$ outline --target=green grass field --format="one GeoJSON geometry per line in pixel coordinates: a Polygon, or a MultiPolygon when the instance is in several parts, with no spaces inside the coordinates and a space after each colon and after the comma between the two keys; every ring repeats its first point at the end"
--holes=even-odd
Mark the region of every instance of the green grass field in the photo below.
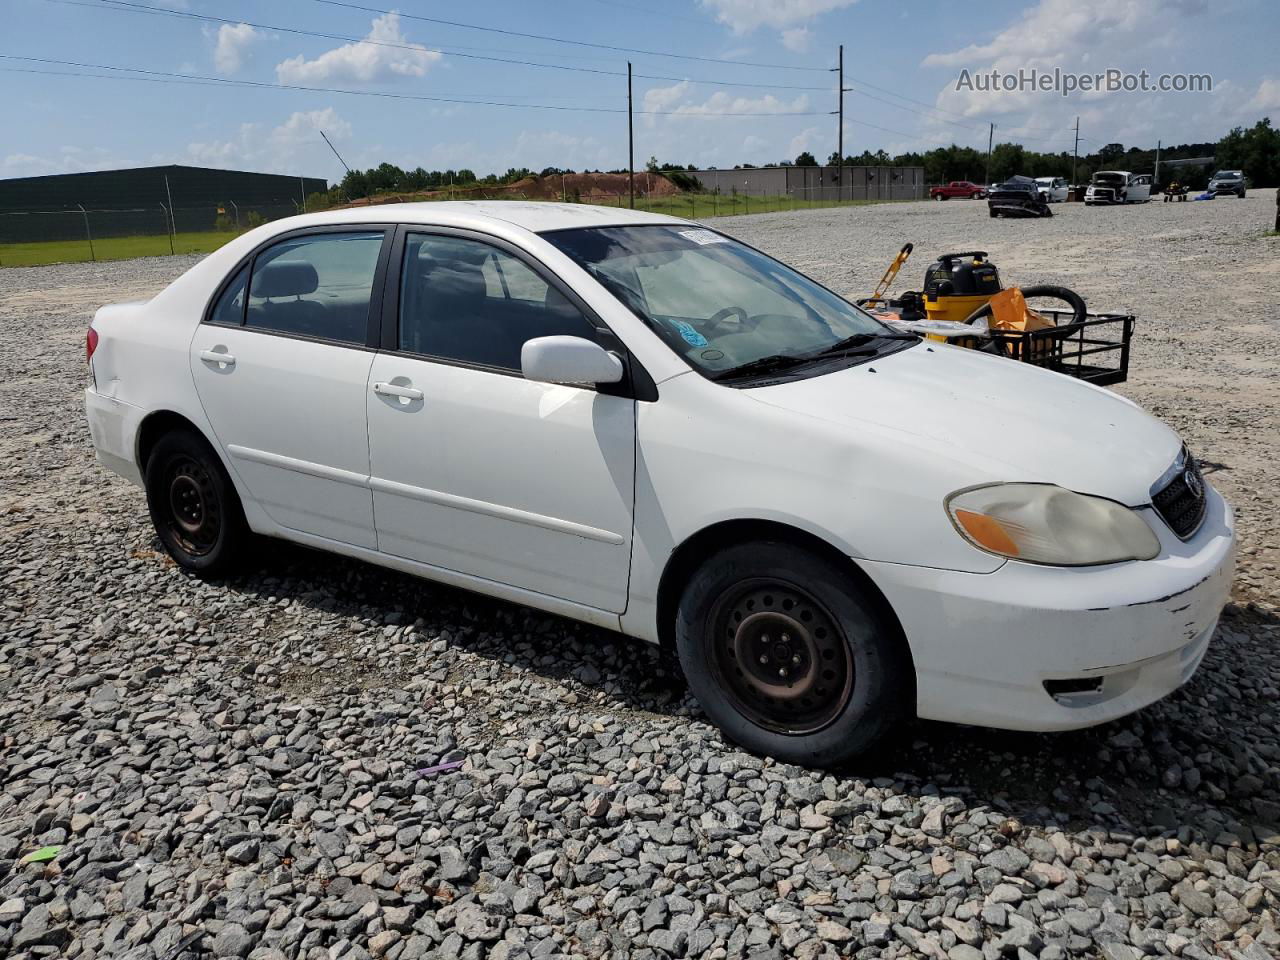
{"type": "MultiPolygon", "coordinates": [[[[82,240],[0,244],[0,267],[34,266],[65,262],[106,261],[175,254],[210,253],[235,237],[237,233],[225,231],[179,233],[173,238],[172,249],[168,235],[94,238],[91,257],[89,242],[82,240]]],[[[888,202],[912,202],[867,200],[845,201],[800,200],[789,197],[752,197],[686,193],[673,196],[635,199],[637,209],[693,219],[842,206],[858,206],[888,202]]],[[[606,205],[627,207],[627,197],[621,197],[606,205]]]]}
{"type": "MultiPolygon", "coordinates": [[[[171,252],[170,240],[167,235],[94,238],[92,255],[87,241],[58,241],[6,244],[0,244],[0,267],[44,265],[54,263],[88,261],[92,259],[107,261],[153,256],[168,256],[171,252]]],[[[207,253],[217,249],[237,235],[233,232],[211,231],[206,232],[179,233],[173,238],[172,252],[178,254],[207,253]]]]}

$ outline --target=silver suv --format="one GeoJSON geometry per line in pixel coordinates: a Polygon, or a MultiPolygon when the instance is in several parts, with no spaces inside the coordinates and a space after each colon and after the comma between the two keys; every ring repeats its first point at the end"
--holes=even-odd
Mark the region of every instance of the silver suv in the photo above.
{"type": "Polygon", "coordinates": [[[1216,195],[1233,194],[1240,198],[1245,198],[1248,182],[1241,170],[1221,170],[1216,172],[1210,180],[1208,190],[1216,195]]]}

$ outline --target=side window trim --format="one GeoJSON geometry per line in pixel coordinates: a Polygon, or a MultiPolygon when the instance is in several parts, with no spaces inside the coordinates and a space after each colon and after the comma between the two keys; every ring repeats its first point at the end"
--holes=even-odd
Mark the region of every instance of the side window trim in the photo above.
{"type": "Polygon", "coordinates": [[[219,284],[206,306],[200,322],[204,324],[227,327],[227,324],[215,324],[212,318],[225,291],[232,286],[242,270],[246,270],[244,301],[242,305],[239,329],[252,330],[255,334],[289,338],[347,348],[377,351],[380,345],[380,322],[384,314],[387,279],[394,246],[401,228],[394,224],[361,222],[305,227],[283,232],[266,239],[243,257],[219,284]],[[382,239],[370,291],[369,313],[366,319],[364,343],[357,343],[247,326],[247,313],[253,274],[259,255],[284,241],[327,234],[352,232],[381,233],[382,239]]]}

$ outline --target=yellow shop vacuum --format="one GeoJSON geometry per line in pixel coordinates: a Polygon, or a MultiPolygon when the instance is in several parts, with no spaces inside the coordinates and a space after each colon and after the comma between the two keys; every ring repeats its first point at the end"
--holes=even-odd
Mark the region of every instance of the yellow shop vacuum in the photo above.
{"type": "Polygon", "coordinates": [[[979,308],[983,306],[1002,289],[998,269],[988,260],[985,250],[943,254],[927,268],[922,293],[923,307],[926,318],[931,321],[947,321],[963,323],[979,308]]]}

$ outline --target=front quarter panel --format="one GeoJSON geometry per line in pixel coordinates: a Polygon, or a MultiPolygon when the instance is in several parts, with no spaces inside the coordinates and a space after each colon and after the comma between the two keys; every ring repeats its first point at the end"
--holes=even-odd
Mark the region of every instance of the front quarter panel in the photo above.
{"type": "Polygon", "coordinates": [[[918,438],[866,423],[851,427],[777,408],[752,398],[751,391],[725,388],[690,372],[663,383],[659,402],[638,404],[635,533],[630,602],[623,624],[625,632],[656,641],[656,595],[663,568],[676,548],[699,531],[726,520],[772,520],[812,533],[850,557],[982,573],[996,571],[1005,561],[975,548],[953,531],[942,504],[956,487],[957,465],[918,438]]]}

